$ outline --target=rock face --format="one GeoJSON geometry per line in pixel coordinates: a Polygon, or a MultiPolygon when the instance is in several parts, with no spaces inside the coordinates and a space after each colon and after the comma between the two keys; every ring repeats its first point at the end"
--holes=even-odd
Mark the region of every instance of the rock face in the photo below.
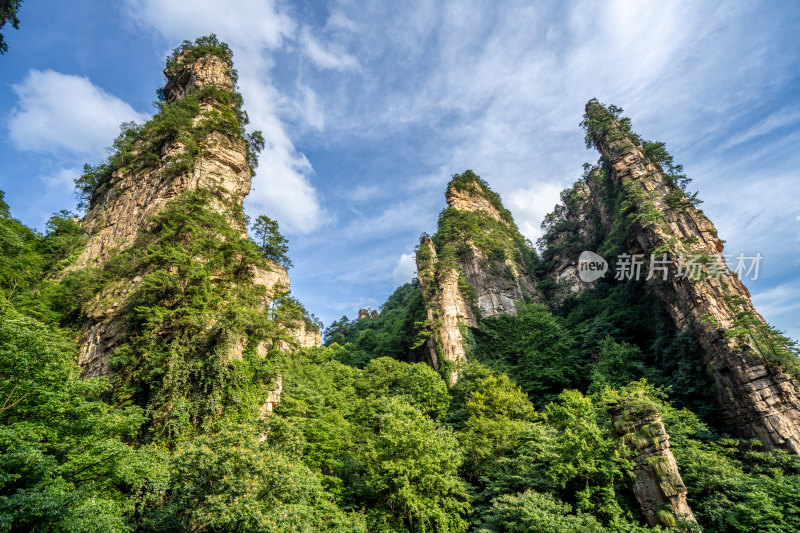
{"type": "MultiPolygon", "coordinates": [[[[177,141],[165,144],[157,165],[145,171],[131,172],[123,170],[116,171],[111,181],[97,190],[82,225],[90,240],[73,266],[77,268],[104,262],[113,249],[124,249],[132,244],[140,229],[146,226],[150,218],[161,210],[167,202],[187,190],[218,187],[227,194],[229,201],[241,205],[251,188],[251,172],[247,162],[245,140],[211,132],[205,140],[192,171],[175,176],[168,176],[168,169],[173,161],[185,148],[177,141]]],[[[228,66],[218,57],[212,55],[199,58],[196,62],[188,64],[175,75],[171,75],[165,70],[168,79],[165,91],[169,102],[181,98],[191,89],[212,86],[224,89],[233,89],[228,66]]],[[[224,212],[222,204],[214,206],[224,212]]]]}
{"type": "MultiPolygon", "coordinates": [[[[454,176],[446,191],[446,199],[449,207],[442,213],[438,233],[432,238],[423,238],[416,255],[418,277],[427,311],[430,334],[428,345],[431,363],[437,370],[446,363],[454,368],[468,361],[468,330],[477,326],[477,317],[492,317],[503,313],[514,314],[518,303],[538,299],[535,281],[530,271],[530,254],[535,254],[519,232],[509,212],[503,208],[498,196],[474,173],[467,171],[460,175],[454,176]]],[[[451,371],[449,379],[453,384],[457,378],[457,373],[451,371]]]]}
{"type": "Polygon", "coordinates": [[[266,401],[262,406],[260,412],[260,417],[265,418],[268,414],[273,412],[274,408],[280,403],[283,387],[283,379],[282,375],[278,375],[273,389],[268,394],[266,401]]]}
{"type": "MultiPolygon", "coordinates": [[[[247,145],[241,135],[227,135],[212,129],[201,142],[192,169],[176,174],[170,167],[187,149],[179,140],[166,143],[154,164],[143,170],[122,168],[115,170],[109,182],[97,188],[81,226],[90,239],[71,269],[102,265],[114,251],[121,251],[131,247],[140,231],[148,227],[150,219],[161,211],[168,202],[184,192],[201,188],[218,191],[218,195],[212,198],[211,207],[226,216],[231,226],[247,235],[241,218],[230,215],[230,205],[241,206],[246,195],[250,192],[252,175],[247,159],[247,145]]],[[[84,377],[111,375],[107,360],[110,352],[122,342],[126,328],[118,312],[125,306],[128,296],[142,278],[138,276],[122,284],[106,289],[93,304],[84,309],[86,319],[81,340],[79,363],[84,377]]],[[[167,81],[164,93],[168,102],[180,100],[191,90],[212,87],[231,91],[234,87],[230,73],[230,65],[215,55],[205,55],[180,67],[177,71],[165,70],[167,81]]],[[[289,281],[286,269],[273,262],[266,269],[251,267],[252,283],[264,288],[263,306],[267,306],[276,295],[288,291],[289,281]]],[[[301,346],[321,345],[320,331],[307,331],[304,324],[297,327],[297,341],[301,346]]],[[[200,111],[214,111],[216,104],[214,98],[201,100],[200,111]]],[[[233,346],[231,357],[241,356],[233,346]]],[[[143,148],[134,142],[134,150],[143,148]]]]}
{"type": "MultiPolygon", "coordinates": [[[[200,57],[196,60],[185,65],[175,74],[171,73],[169,67],[164,72],[167,82],[164,88],[164,95],[167,102],[173,102],[184,97],[190,89],[200,89],[211,86],[229,90],[234,90],[234,84],[230,76],[229,67],[221,57],[209,54],[200,57]]],[[[175,59],[175,63],[182,63],[183,55],[175,59]]]]}
{"type": "MultiPolygon", "coordinates": [[[[660,167],[652,162],[606,109],[593,100],[587,106],[587,117],[600,125],[588,131],[607,164],[611,185],[636,212],[627,253],[668,257],[670,270],[667,281],[661,274],[648,281],[649,288],[663,302],[677,327],[692,331],[702,348],[703,360],[730,430],[745,438],[758,438],[768,447],[782,447],[800,455],[800,385],[794,376],[785,370],[773,354],[787,351],[753,307],[748,291],[739,278],[723,263],[712,259],[724,249],[715,228],[703,213],[694,207],[660,167]],[[686,262],[691,256],[706,258],[700,276],[678,276],[679,268],[687,269],[686,262]]],[[[594,220],[607,236],[611,231],[614,215],[601,209],[606,186],[599,182],[599,170],[587,177],[588,194],[583,191],[575,197],[573,213],[593,213],[594,220]]],[[[593,242],[585,236],[576,233],[576,241],[593,242]]]]}
{"type": "Polygon", "coordinates": [[[358,314],[358,320],[363,320],[374,319],[379,316],[379,311],[368,308],[362,308],[364,309],[359,309],[358,314]]]}
{"type": "MultiPolygon", "coordinates": [[[[457,268],[464,276],[474,292],[476,303],[483,317],[497,316],[502,313],[516,314],[516,302],[522,302],[536,294],[535,282],[527,267],[515,257],[491,258],[467,236],[466,242],[460,243],[463,251],[456,258],[457,268]]],[[[469,212],[482,217],[488,217],[507,227],[509,233],[520,235],[509,215],[505,216],[487,199],[488,191],[479,181],[475,181],[467,188],[457,188],[452,181],[446,192],[446,200],[450,208],[462,212],[469,212]]]]}
{"type": "Polygon", "coordinates": [[[317,347],[321,347],[321,331],[318,329],[311,329],[303,324],[299,330],[296,330],[295,336],[301,348],[317,347]]]}
{"type": "Polygon", "coordinates": [[[649,526],[676,526],[676,520],[695,522],[693,513],[687,502],[687,490],[682,480],[674,457],[670,449],[669,436],[666,432],[656,405],[645,397],[644,392],[631,396],[614,405],[609,406],[617,433],[622,437],[624,445],[630,453],[634,462],[634,471],[633,488],[636,499],[649,526]]]}
{"type": "Polygon", "coordinates": [[[490,201],[486,196],[486,192],[483,186],[479,183],[475,182],[472,189],[459,189],[450,185],[446,192],[446,199],[448,206],[460,211],[467,212],[473,212],[482,211],[488,216],[498,221],[504,220],[498,210],[490,201]]]}
{"type": "Polygon", "coordinates": [[[431,364],[435,370],[441,371],[444,364],[449,365],[447,378],[451,386],[456,383],[458,375],[458,366],[469,361],[463,329],[477,326],[475,317],[459,289],[459,276],[456,269],[440,263],[433,242],[429,239],[424,239],[417,253],[418,277],[427,310],[427,318],[431,335],[427,342],[431,364]]]}

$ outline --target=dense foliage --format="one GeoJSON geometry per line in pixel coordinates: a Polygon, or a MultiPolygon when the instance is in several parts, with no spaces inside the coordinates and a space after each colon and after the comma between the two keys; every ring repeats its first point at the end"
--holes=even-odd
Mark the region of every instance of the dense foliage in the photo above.
{"type": "Polygon", "coordinates": [[[472,253],[471,246],[475,247],[487,257],[487,267],[503,271],[506,267],[506,261],[512,261],[525,270],[534,268],[538,262],[538,257],[530,243],[521,235],[509,211],[503,206],[497,193],[492,190],[485,181],[468,169],[463,174],[454,174],[447,188],[467,192],[487,200],[489,204],[499,215],[500,219],[495,218],[484,211],[467,211],[450,207],[442,211],[439,217],[438,230],[432,237],[440,263],[451,266],[456,259],[472,253]]]}
{"type": "Polygon", "coordinates": [[[421,338],[426,338],[423,327],[426,316],[418,281],[416,279],[396,289],[381,307],[377,316],[350,321],[345,315],[340,320],[332,322],[325,331],[325,344],[331,346],[334,342],[344,348],[336,354],[340,361],[354,366],[361,367],[375,357],[389,357],[409,362],[423,361],[425,356],[419,344],[421,338]]]}
{"type": "MultiPolygon", "coordinates": [[[[438,268],[454,268],[468,241],[487,256],[489,270],[509,263],[539,275],[540,303],[520,302],[515,314],[481,318],[467,335],[471,358],[452,387],[427,364],[424,344],[431,330],[419,281],[399,286],[379,311],[358,320],[340,319],[325,329],[325,347],[298,349],[292,332],[319,326],[286,291],[271,292],[255,282],[257,273],[289,263],[287,242],[272,219],[258,217],[252,240],[241,233],[247,222],[241,208],[218,189],[197,189],[176,196],[140,231],[133,246],[115,251],[102,265],[79,268],[73,262],[87,239],[70,212],[52,216],[43,235],[15,220],[0,191],[0,531],[397,532],[643,532],[664,529],[647,527],[635,499],[634,457],[612,420],[611,406],[633,396],[662,418],[698,524],[706,532],[758,531],[789,532],[800,530],[800,457],[723,434],[693,338],[677,331],[658,302],[637,281],[600,280],[592,291],[570,297],[558,283],[543,281],[554,253],[589,243],[605,253],[621,250],[646,211],[631,208],[629,191],[613,192],[605,162],[587,168],[584,181],[562,194],[564,205],[546,219],[541,262],[488,185],[470,171],[454,176],[450,187],[482,195],[501,216],[445,210],[431,244],[438,255],[438,268]],[[77,362],[79,336],[90,317],[113,316],[121,341],[109,358],[112,377],[81,379],[77,362]],[[585,191],[586,178],[607,189],[602,209],[615,215],[613,228],[580,233],[565,214],[585,191]]],[[[203,90],[162,106],[151,123],[125,126],[108,161],[88,170],[77,184],[85,201],[92,203],[117,172],[147,172],[167,143],[177,140],[188,149],[173,161],[178,173],[188,169],[204,135],[217,130],[244,139],[244,119],[237,94],[203,90]],[[203,97],[223,102],[221,114],[197,119],[203,97]]],[[[181,45],[168,61],[168,70],[178,72],[188,61],[212,53],[232,67],[229,48],[212,36],[181,45]]],[[[658,143],[643,143],[631,133],[618,140],[635,140],[682,184],[681,171],[658,143]]],[[[784,340],[752,327],[743,313],[734,331],[754,336],[765,350],[784,340]]],[[[255,135],[246,140],[254,151],[265,143],[255,135]]],[[[458,284],[469,300],[470,286],[461,274],[458,284]]],[[[613,107],[610,116],[629,130],[629,125],[613,107]]],[[[605,117],[586,127],[602,133],[605,117]]],[[[675,522],[679,530],[696,530],[694,526],[675,522]]]]}

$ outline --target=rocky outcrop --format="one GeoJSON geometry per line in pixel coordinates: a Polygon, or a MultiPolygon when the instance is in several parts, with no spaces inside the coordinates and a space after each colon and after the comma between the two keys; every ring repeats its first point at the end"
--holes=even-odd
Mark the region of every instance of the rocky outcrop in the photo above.
{"type": "Polygon", "coordinates": [[[455,268],[439,261],[433,242],[429,239],[423,239],[417,252],[417,272],[424,300],[426,304],[428,327],[431,333],[427,343],[431,365],[438,371],[446,370],[449,384],[456,384],[459,366],[469,361],[463,330],[467,327],[476,327],[475,315],[467,304],[459,287],[459,275],[455,268]]]}
{"type": "Polygon", "coordinates": [[[504,220],[499,210],[491,202],[486,196],[486,191],[480,183],[474,182],[470,188],[460,188],[450,185],[446,192],[446,199],[448,206],[460,211],[467,212],[474,212],[481,211],[486,215],[498,221],[504,220]]]}
{"type": "MultiPolygon", "coordinates": [[[[69,268],[100,267],[115,253],[129,249],[141,233],[149,228],[152,220],[169,202],[187,191],[200,189],[214,191],[209,197],[209,206],[224,216],[232,228],[246,236],[244,218],[237,215],[246,196],[250,192],[252,172],[248,163],[247,146],[243,136],[205,126],[199,129],[206,132],[197,142],[191,165],[180,167],[175,165],[189,150],[179,136],[163,144],[158,154],[149,154],[154,159],[146,166],[126,164],[124,157],[107,182],[100,185],[94,192],[89,209],[81,224],[88,237],[88,242],[77,259],[69,268]]],[[[121,311],[126,307],[130,295],[141,281],[141,275],[104,289],[91,304],[83,309],[86,319],[80,341],[79,363],[84,377],[107,376],[111,373],[107,360],[110,353],[124,341],[127,329],[121,311]]],[[[204,55],[191,61],[180,55],[164,72],[168,79],[164,91],[167,102],[173,103],[185,97],[188,93],[210,87],[231,92],[235,88],[231,76],[231,65],[216,55],[204,55]]],[[[289,291],[289,278],[285,268],[268,260],[266,267],[250,266],[250,283],[263,288],[261,308],[266,309],[273,299],[289,291]]],[[[302,323],[295,328],[295,339],[300,346],[317,346],[321,344],[320,332],[308,329],[302,323]]],[[[200,113],[192,120],[195,127],[220,105],[213,92],[199,101],[200,113]]],[[[241,358],[245,347],[243,342],[233,342],[230,348],[230,358],[241,358]]],[[[149,147],[145,142],[138,140],[131,145],[132,157],[149,147]]]]}
{"type": "Polygon", "coordinates": [[[609,406],[615,428],[634,463],[633,480],[633,492],[648,525],[674,527],[678,521],[695,522],[693,513],[687,502],[687,491],[670,448],[669,436],[665,430],[657,405],[640,392],[609,406]]]}
{"type": "Polygon", "coordinates": [[[502,260],[491,259],[481,250],[472,243],[468,243],[464,254],[456,259],[458,270],[462,273],[474,294],[476,304],[482,317],[494,317],[503,313],[516,314],[516,304],[531,299],[535,299],[536,289],[532,276],[527,272],[521,272],[517,264],[509,259],[502,260]]]}
{"type": "Polygon", "coordinates": [[[270,413],[272,413],[275,408],[280,402],[283,389],[283,375],[278,375],[273,389],[268,393],[267,398],[260,410],[260,418],[265,418],[270,413]]]}
{"type": "Polygon", "coordinates": [[[304,348],[315,347],[321,347],[321,330],[314,328],[310,328],[304,324],[303,324],[300,329],[294,331],[294,336],[300,347],[304,348]]]}
{"type": "MultiPolygon", "coordinates": [[[[245,140],[212,131],[205,139],[192,171],[172,176],[169,168],[186,149],[179,141],[167,142],[163,148],[156,164],[145,170],[117,169],[109,183],[100,186],[95,193],[89,209],[81,225],[90,239],[72,268],[95,266],[105,261],[113,250],[125,249],[131,245],[142,228],[146,227],[151,217],[161,211],[167,202],[185,191],[201,188],[222,190],[228,202],[240,205],[251,190],[251,172],[247,162],[245,140]]],[[[185,95],[188,90],[212,85],[224,89],[233,89],[228,66],[217,56],[204,56],[167,78],[167,94],[173,101],[185,95]]],[[[230,217],[230,221],[245,234],[246,230],[236,218],[230,217]]],[[[220,202],[213,206],[225,214],[228,210],[224,203],[220,202]]]]}
{"type": "Polygon", "coordinates": [[[280,341],[279,346],[282,350],[290,350],[294,348],[300,348],[321,347],[321,332],[318,328],[310,326],[303,320],[298,320],[294,327],[289,330],[290,341],[280,341]]]}
{"type": "MultiPolygon", "coordinates": [[[[469,328],[476,327],[478,317],[493,317],[504,313],[515,314],[519,303],[539,299],[535,281],[530,271],[535,253],[519,232],[510,214],[502,205],[498,195],[489,189],[485,182],[471,171],[453,177],[447,188],[446,199],[449,207],[442,213],[437,234],[432,238],[423,237],[416,254],[418,277],[428,314],[428,328],[431,334],[428,342],[431,364],[437,369],[446,364],[456,367],[468,361],[469,328]]],[[[458,373],[450,373],[450,381],[454,384],[458,373]]]]}
{"type": "MultiPolygon", "coordinates": [[[[670,270],[666,281],[660,274],[649,281],[649,287],[661,300],[678,328],[692,330],[702,348],[703,361],[729,428],[743,438],[758,438],[768,447],[782,447],[800,455],[800,383],[782,366],[777,354],[791,356],[754,308],[748,290],[723,261],[715,260],[724,248],[710,220],[688,200],[660,167],[644,155],[643,150],[608,111],[594,100],[587,106],[587,119],[597,126],[589,128],[589,134],[608,165],[611,183],[632,207],[635,216],[628,252],[646,256],[667,254],[670,270]],[[687,258],[700,257],[700,275],[677,275],[682,271],[687,274],[687,258]]],[[[589,178],[588,183],[596,200],[603,194],[600,186],[589,178]]]]}
{"type": "Polygon", "coordinates": [[[164,88],[164,97],[167,102],[173,102],[182,98],[192,89],[200,89],[211,86],[229,90],[234,90],[234,84],[230,74],[230,67],[225,60],[216,55],[208,54],[200,57],[193,61],[187,62],[185,55],[180,55],[164,70],[164,74],[167,78],[167,82],[164,88]]]}
{"type": "Polygon", "coordinates": [[[257,285],[262,286],[266,289],[264,305],[268,305],[277,295],[287,293],[290,288],[290,280],[287,270],[281,265],[272,261],[268,261],[269,268],[264,269],[260,268],[251,268],[252,282],[257,285]]]}
{"type": "Polygon", "coordinates": [[[358,320],[362,320],[373,319],[377,318],[379,316],[379,312],[377,310],[373,310],[369,308],[362,308],[364,309],[359,309],[358,314],[358,320]]]}
{"type": "MultiPolygon", "coordinates": [[[[537,298],[535,282],[528,266],[516,256],[520,246],[518,242],[503,242],[510,252],[504,257],[489,257],[469,235],[464,235],[464,242],[450,244],[460,249],[455,259],[458,269],[466,279],[473,291],[476,304],[482,317],[492,317],[502,313],[515,314],[517,303],[537,298]]],[[[496,205],[490,199],[494,194],[483,185],[478,177],[473,174],[474,178],[465,184],[457,180],[451,181],[446,192],[446,200],[449,207],[457,211],[490,218],[505,228],[507,235],[502,236],[505,241],[513,241],[516,236],[520,242],[524,241],[509,214],[499,203],[499,196],[496,205]]],[[[468,171],[459,177],[472,173],[468,171]]]]}

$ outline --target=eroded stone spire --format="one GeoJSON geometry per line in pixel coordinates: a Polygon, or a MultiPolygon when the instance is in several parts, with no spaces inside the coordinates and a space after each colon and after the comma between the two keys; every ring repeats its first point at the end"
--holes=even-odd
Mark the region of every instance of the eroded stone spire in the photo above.
{"type": "MultiPolygon", "coordinates": [[[[535,253],[519,232],[510,213],[503,207],[498,195],[489,189],[487,183],[469,170],[452,177],[446,192],[448,207],[442,214],[435,239],[423,238],[417,252],[417,270],[428,315],[429,328],[431,336],[428,343],[432,365],[437,369],[444,364],[457,366],[468,361],[468,330],[477,326],[476,316],[493,317],[504,313],[515,314],[518,304],[539,299],[532,271],[535,253]]],[[[453,373],[450,378],[451,383],[455,382],[457,375],[453,373]]]]}
{"type": "MultiPolygon", "coordinates": [[[[730,430],[745,438],[757,438],[770,448],[782,447],[800,455],[800,384],[780,361],[795,358],[752,305],[747,287],[723,262],[714,265],[717,275],[709,275],[707,264],[699,277],[670,275],[667,281],[656,278],[649,281],[649,286],[665,305],[677,328],[691,330],[701,346],[705,368],[713,383],[718,402],[730,430]]],[[[666,254],[671,258],[673,271],[677,271],[680,257],[697,256],[712,261],[724,248],[711,221],[687,199],[661,168],[644,155],[643,149],[609,111],[595,101],[589,101],[586,110],[591,139],[609,165],[611,180],[640,216],[634,225],[629,253],[666,254]]],[[[596,187],[592,196],[602,195],[600,187],[596,187]]]]}
{"type": "Polygon", "coordinates": [[[656,404],[647,398],[642,391],[609,406],[613,419],[614,426],[634,462],[633,487],[634,494],[648,525],[674,527],[678,520],[692,522],[696,521],[693,513],[687,502],[687,492],[670,447],[669,437],[662,422],[661,415],[656,404]]]}
{"type": "Polygon", "coordinates": [[[447,365],[447,378],[450,385],[456,384],[458,376],[458,367],[468,362],[468,356],[463,329],[476,326],[476,319],[459,288],[459,273],[453,266],[439,261],[433,242],[429,239],[423,239],[417,252],[418,277],[427,310],[428,325],[431,335],[427,342],[431,364],[435,370],[440,371],[447,365]]]}
{"type": "MultiPolygon", "coordinates": [[[[94,189],[82,227],[90,239],[71,268],[100,267],[114,254],[129,249],[170,201],[189,191],[210,191],[207,201],[211,209],[224,216],[231,228],[246,236],[246,224],[242,209],[243,200],[251,190],[252,171],[248,159],[248,146],[243,133],[244,116],[240,109],[241,99],[236,92],[230,56],[218,51],[214,53],[200,53],[196,47],[189,47],[169,61],[164,73],[167,78],[161,112],[147,123],[129,130],[114,158],[100,167],[104,173],[94,189]]],[[[126,328],[123,312],[130,295],[143,279],[140,274],[132,278],[105,288],[95,301],[83,309],[86,319],[82,336],[79,362],[84,378],[111,374],[107,356],[125,340],[126,328]]],[[[289,280],[285,267],[269,261],[269,268],[250,266],[250,283],[263,288],[262,308],[279,293],[289,292],[289,280]]],[[[318,329],[306,327],[305,321],[298,318],[295,330],[287,338],[302,346],[320,346],[321,335],[318,329]]],[[[246,343],[242,338],[232,343],[230,358],[241,357],[246,343]]]]}

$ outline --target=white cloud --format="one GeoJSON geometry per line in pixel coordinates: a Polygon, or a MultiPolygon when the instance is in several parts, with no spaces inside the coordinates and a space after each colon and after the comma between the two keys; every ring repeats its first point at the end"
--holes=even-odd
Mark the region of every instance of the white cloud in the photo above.
{"type": "Polygon", "coordinates": [[[58,192],[62,193],[73,189],[75,179],[81,175],[81,170],[76,168],[62,168],[51,175],[44,177],[43,180],[48,186],[48,190],[52,188],[58,189],[58,192]]]}
{"type": "Polygon", "coordinates": [[[211,0],[188,2],[180,0],[128,0],[128,13],[141,27],[153,31],[177,45],[183,40],[213,33],[230,45],[234,53],[234,63],[239,73],[239,85],[253,130],[262,130],[267,145],[259,158],[259,168],[253,183],[253,191],[246,200],[246,208],[252,213],[264,213],[278,220],[285,231],[303,233],[311,232],[329,219],[309,178],[314,170],[305,156],[297,151],[290,137],[282,115],[302,115],[304,122],[320,130],[324,124],[324,117],[311,88],[301,89],[298,101],[280,94],[273,84],[270,73],[273,63],[272,54],[295,35],[297,23],[272,0],[243,0],[232,4],[211,0]]]}
{"type": "Polygon", "coordinates": [[[214,33],[220,38],[240,49],[251,49],[255,50],[279,48],[287,37],[293,36],[296,26],[294,20],[286,13],[279,10],[275,2],[271,0],[238,0],[234,3],[221,2],[217,0],[194,0],[190,2],[171,0],[127,0],[128,14],[144,28],[153,30],[178,44],[183,40],[191,40],[202,35],[214,33]]]}
{"type": "Polygon", "coordinates": [[[729,148],[746,142],[761,136],[771,133],[775,130],[789,126],[794,124],[800,120],[800,110],[782,109],[771,114],[761,121],[742,133],[732,138],[721,146],[721,149],[729,148]]]}
{"type": "Polygon", "coordinates": [[[414,254],[410,253],[403,253],[399,258],[395,267],[392,272],[393,280],[399,285],[409,282],[416,274],[416,263],[414,254]]]}
{"type": "Polygon", "coordinates": [[[531,209],[509,203],[508,194],[531,186],[561,188],[580,176],[583,161],[596,159],[596,154],[583,152],[579,122],[585,102],[592,97],[627,108],[637,129],[653,125],[656,138],[669,141],[674,153],[674,139],[702,138],[709,128],[719,129],[722,120],[751,99],[758,101],[758,79],[774,81],[775,61],[767,48],[751,42],[759,37],[740,26],[753,6],[721,7],[709,2],[663,3],[638,1],[578,2],[565,6],[543,3],[536,6],[511,0],[493,8],[413,2],[388,8],[345,5],[346,16],[359,27],[359,39],[353,53],[362,60],[363,78],[356,104],[334,89],[324,105],[329,117],[328,132],[368,138],[404,138],[397,131],[413,132],[430,127],[430,142],[418,149],[429,164],[459,171],[471,167],[503,195],[526,235],[536,237],[542,215],[551,209],[531,209]]]}
{"type": "Polygon", "coordinates": [[[758,310],[768,322],[778,325],[779,329],[784,328],[788,336],[794,340],[800,340],[800,281],[793,283],[787,283],[753,294],[752,301],[758,310]]]}
{"type": "Polygon", "coordinates": [[[401,202],[391,203],[384,208],[365,216],[359,217],[352,220],[344,227],[336,232],[341,238],[350,239],[354,242],[381,241],[410,230],[420,233],[426,230],[426,225],[434,222],[436,214],[435,207],[436,197],[428,197],[421,199],[414,198],[401,202]]]}
{"type": "Polygon", "coordinates": [[[148,119],[146,114],[136,112],[130,105],[93,84],[88,78],[51,71],[30,70],[21,82],[12,86],[19,100],[11,113],[8,125],[11,139],[17,149],[21,150],[52,153],[71,152],[84,155],[102,153],[103,148],[107,147],[119,133],[120,123],[130,121],[142,121],[148,119]]]}
{"type": "Polygon", "coordinates": [[[546,214],[550,213],[560,201],[560,192],[564,188],[564,184],[545,182],[533,184],[530,188],[518,190],[504,197],[506,206],[514,211],[519,221],[519,227],[522,234],[533,242],[543,234],[537,221],[541,222],[546,214]]]}
{"type": "Polygon", "coordinates": [[[343,12],[339,10],[333,10],[330,15],[326,23],[326,27],[335,30],[342,30],[353,33],[358,30],[358,25],[343,12]]]}
{"type": "Polygon", "coordinates": [[[385,192],[384,187],[377,185],[366,185],[360,184],[351,191],[342,195],[349,200],[358,203],[366,202],[374,199],[384,194],[385,192]]]}
{"type": "Polygon", "coordinates": [[[247,208],[265,210],[287,225],[310,231],[327,219],[312,184],[313,168],[297,148],[301,139],[327,162],[336,157],[359,168],[348,176],[333,163],[327,193],[347,200],[336,205],[342,224],[320,230],[293,242],[314,242],[315,266],[302,276],[348,274],[332,291],[362,291],[380,275],[387,279],[399,250],[421,231],[433,231],[447,176],[471,167],[502,195],[525,236],[536,239],[542,218],[558,200],[558,192],[580,176],[582,162],[597,160],[596,152],[585,152],[578,122],[589,97],[622,106],[644,138],[663,140],[694,181],[706,202],[704,206],[733,251],[761,250],[773,265],[790,255],[777,249],[798,238],[797,211],[791,203],[798,161],[793,150],[776,142],[759,154],[750,149],[752,140],[774,131],[787,144],[797,109],[786,95],[797,70],[797,53],[786,52],[786,36],[791,34],[789,8],[760,9],[756,3],[670,2],[620,0],[530,3],[523,0],[504,0],[492,6],[422,0],[398,3],[337,3],[322,27],[305,10],[295,9],[299,23],[273,2],[252,0],[234,3],[128,0],[139,7],[136,17],[173,43],[212,31],[232,45],[248,110],[256,128],[262,129],[270,143],[262,161],[247,208]],[[284,95],[273,84],[273,57],[284,61],[274,72],[284,95]],[[725,144],[741,143],[720,155],[725,144]],[[364,183],[382,185],[383,193],[364,183]]]}
{"type": "Polygon", "coordinates": [[[325,124],[325,117],[324,112],[319,103],[316,93],[308,86],[298,82],[296,88],[296,92],[293,98],[284,98],[287,102],[286,106],[291,115],[297,120],[305,124],[314,130],[323,132],[325,124]]]}
{"type": "Polygon", "coordinates": [[[300,35],[300,42],[306,55],[320,68],[347,71],[357,71],[361,68],[358,60],[353,56],[348,54],[332,43],[326,48],[312,35],[309,27],[304,27],[300,35]]]}

